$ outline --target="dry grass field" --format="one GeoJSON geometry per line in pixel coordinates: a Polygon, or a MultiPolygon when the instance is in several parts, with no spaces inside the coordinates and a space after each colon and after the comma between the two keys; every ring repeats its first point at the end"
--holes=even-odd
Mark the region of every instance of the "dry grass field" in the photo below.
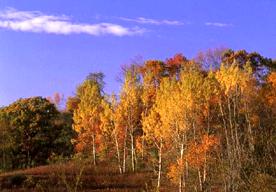
{"type": "Polygon", "coordinates": [[[64,164],[43,166],[22,170],[13,171],[0,174],[0,191],[6,192],[10,191],[15,192],[76,192],[86,192],[91,191],[95,192],[100,191],[112,191],[116,192],[131,191],[149,191],[152,187],[152,174],[149,172],[143,172],[119,174],[117,170],[113,167],[109,167],[104,164],[98,165],[97,167],[89,166],[82,167],[72,163],[70,164],[64,164]]]}

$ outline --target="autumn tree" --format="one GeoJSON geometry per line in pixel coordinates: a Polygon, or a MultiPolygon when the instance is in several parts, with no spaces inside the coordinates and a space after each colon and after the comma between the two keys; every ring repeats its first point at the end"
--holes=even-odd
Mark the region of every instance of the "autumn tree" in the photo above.
{"type": "MultiPolygon", "coordinates": [[[[141,100],[143,105],[142,118],[142,122],[149,115],[150,111],[153,106],[155,102],[157,90],[158,90],[162,79],[166,74],[166,72],[165,63],[161,61],[157,60],[149,60],[145,62],[143,66],[140,66],[139,71],[141,75],[142,79],[142,87],[141,100]]],[[[142,159],[144,159],[145,151],[145,138],[143,135],[141,139],[141,153],[142,159]]]]}
{"type": "MultiPolygon", "coordinates": [[[[254,171],[252,175],[254,175],[253,180],[259,177],[263,177],[268,178],[276,174],[275,164],[276,144],[275,140],[276,130],[276,118],[275,120],[276,112],[276,72],[272,71],[267,77],[266,82],[261,88],[258,94],[258,100],[254,103],[254,107],[257,108],[257,115],[252,119],[253,121],[252,125],[253,125],[255,129],[254,146],[255,147],[253,159],[254,165],[254,171]]],[[[266,187],[267,186],[271,185],[271,182],[265,183],[266,187]]]]}
{"type": "Polygon", "coordinates": [[[249,66],[251,67],[254,77],[258,79],[256,80],[262,81],[271,69],[275,69],[276,68],[271,59],[263,57],[259,53],[255,52],[249,53],[247,51],[243,50],[234,51],[230,49],[223,53],[222,60],[223,65],[227,67],[227,66],[231,66],[234,65],[240,68],[241,69],[245,69],[249,66]]]}
{"type": "MultiPolygon", "coordinates": [[[[257,98],[258,89],[257,82],[259,77],[257,77],[251,62],[245,61],[238,57],[241,61],[234,59],[232,65],[222,63],[220,70],[216,74],[216,78],[220,85],[219,100],[219,105],[220,115],[222,122],[223,136],[226,149],[225,158],[227,162],[227,170],[228,174],[226,177],[226,182],[225,184],[228,191],[236,191],[243,174],[242,170],[244,166],[249,165],[252,160],[252,156],[254,152],[254,126],[256,126],[256,118],[258,118],[255,109],[257,98]]],[[[239,53],[243,56],[243,52],[239,53]]]]}
{"type": "Polygon", "coordinates": [[[176,54],[171,58],[168,58],[166,61],[166,71],[169,77],[173,78],[173,77],[178,79],[180,75],[181,70],[186,67],[187,62],[188,64],[188,59],[185,57],[180,53],[176,54]]]}
{"type": "Polygon", "coordinates": [[[180,174],[178,175],[179,190],[182,191],[184,184],[185,186],[184,169],[185,163],[184,156],[184,152],[187,140],[187,130],[191,127],[187,124],[187,120],[185,117],[188,113],[185,103],[187,96],[185,98],[181,97],[183,96],[178,83],[176,80],[172,80],[168,78],[164,78],[162,82],[159,90],[157,94],[156,103],[156,110],[160,116],[160,120],[162,123],[162,129],[167,130],[167,133],[171,136],[171,140],[174,144],[173,146],[175,154],[180,154],[175,156],[175,160],[180,174]]]}
{"type": "Polygon", "coordinates": [[[119,102],[116,95],[112,94],[111,96],[106,97],[103,101],[103,113],[101,114],[101,118],[102,122],[101,127],[104,137],[105,142],[109,146],[108,151],[110,155],[108,158],[111,158],[115,156],[115,157],[120,174],[124,173],[126,170],[126,157],[127,140],[128,136],[126,131],[124,119],[124,115],[121,110],[123,109],[119,104],[119,102]]]}
{"type": "Polygon", "coordinates": [[[40,97],[20,100],[9,106],[0,109],[0,159],[2,169],[23,167],[41,164],[53,153],[69,156],[73,150],[72,144],[68,141],[72,140],[76,151],[93,160],[93,165],[102,160],[116,166],[121,175],[129,170],[133,172],[137,170],[151,170],[156,176],[156,191],[169,190],[172,185],[180,191],[223,191],[227,192],[242,191],[272,191],[276,173],[275,164],[276,148],[275,140],[276,128],[276,83],[275,62],[255,52],[251,53],[241,50],[211,49],[200,53],[192,60],[179,53],[164,61],[158,60],[147,60],[143,64],[126,66],[122,68],[123,76],[121,89],[118,95],[113,94],[110,96],[103,92],[104,82],[102,73],[90,73],[82,84],[78,86],[76,94],[68,98],[65,111],[59,112],[53,103],[59,106],[60,97],[56,96],[51,99],[52,103],[40,97]]]}
{"type": "Polygon", "coordinates": [[[229,50],[223,47],[217,47],[219,48],[208,49],[205,51],[201,51],[197,54],[195,58],[194,57],[195,62],[199,63],[203,68],[203,69],[208,70],[215,70],[219,69],[222,61],[222,58],[225,52],[229,50]]]}
{"type": "Polygon", "coordinates": [[[80,99],[76,96],[71,96],[67,98],[66,104],[66,108],[65,108],[67,112],[69,112],[73,114],[73,113],[78,107],[79,102],[80,104],[80,99]]]}
{"type": "Polygon", "coordinates": [[[123,161],[123,173],[126,169],[127,141],[128,135],[130,139],[131,167],[132,171],[135,171],[136,161],[137,158],[136,153],[136,137],[140,134],[141,130],[141,125],[140,121],[142,105],[141,104],[141,86],[140,86],[138,74],[135,67],[132,67],[125,73],[124,82],[120,95],[120,99],[117,110],[118,116],[117,120],[118,126],[123,127],[124,131],[124,138],[123,161]]]}
{"type": "Polygon", "coordinates": [[[102,88],[103,88],[102,81],[103,75],[99,73],[95,74],[90,74],[88,79],[87,79],[78,87],[77,92],[77,97],[79,100],[77,107],[73,114],[74,125],[73,126],[78,135],[75,141],[77,151],[81,151],[89,155],[93,154],[92,155],[93,160],[93,164],[96,165],[96,161],[98,148],[100,144],[101,129],[101,119],[100,115],[102,112],[102,99],[103,101],[102,88]]]}

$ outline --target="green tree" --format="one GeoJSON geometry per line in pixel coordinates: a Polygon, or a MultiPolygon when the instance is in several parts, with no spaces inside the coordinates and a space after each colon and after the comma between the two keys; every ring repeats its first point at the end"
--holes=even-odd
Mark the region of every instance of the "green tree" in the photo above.
{"type": "Polygon", "coordinates": [[[12,158],[11,149],[14,144],[12,140],[11,136],[9,133],[9,122],[6,113],[4,113],[3,109],[0,109],[0,159],[0,170],[5,170],[11,168],[12,158]]]}
{"type": "Polygon", "coordinates": [[[32,97],[34,98],[21,99],[10,105],[2,109],[2,113],[5,113],[8,123],[8,133],[11,139],[11,143],[13,144],[11,148],[12,160],[12,168],[24,167],[28,167],[43,164],[45,164],[47,160],[53,152],[54,154],[58,146],[56,144],[59,138],[63,137],[60,125],[56,124],[56,122],[59,117],[59,113],[54,105],[49,102],[48,100],[41,97],[32,97]]]}

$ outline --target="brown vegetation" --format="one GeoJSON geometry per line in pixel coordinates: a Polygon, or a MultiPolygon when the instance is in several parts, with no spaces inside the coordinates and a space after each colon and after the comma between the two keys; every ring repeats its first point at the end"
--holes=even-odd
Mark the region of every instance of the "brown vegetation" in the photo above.
{"type": "Polygon", "coordinates": [[[58,164],[46,166],[41,166],[33,168],[21,170],[14,171],[0,174],[0,191],[13,191],[17,192],[36,191],[34,192],[43,191],[52,191],[50,192],[59,191],[72,191],[68,188],[67,184],[71,185],[75,183],[76,178],[80,176],[80,183],[79,187],[76,191],[117,191],[115,192],[124,191],[147,191],[151,186],[152,174],[149,172],[142,172],[119,174],[116,168],[103,163],[97,166],[85,166],[85,168],[82,175],[80,175],[80,166],[71,162],[66,164],[58,164]]]}

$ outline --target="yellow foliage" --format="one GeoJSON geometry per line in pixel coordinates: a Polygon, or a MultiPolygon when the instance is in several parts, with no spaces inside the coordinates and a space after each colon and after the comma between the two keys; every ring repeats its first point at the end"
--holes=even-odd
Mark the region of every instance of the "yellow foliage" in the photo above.
{"type": "Polygon", "coordinates": [[[183,170],[184,166],[183,163],[178,163],[181,161],[177,161],[179,162],[175,164],[171,164],[168,168],[168,171],[167,176],[172,183],[177,184],[178,184],[179,180],[180,176],[181,177],[183,170]]]}
{"type": "Polygon", "coordinates": [[[102,102],[103,98],[101,95],[100,91],[100,87],[96,84],[89,81],[85,81],[80,87],[79,90],[81,90],[79,93],[79,97],[80,101],[78,105],[78,108],[74,111],[73,118],[74,122],[73,126],[74,130],[78,133],[78,137],[75,142],[78,143],[77,148],[77,149],[86,150],[90,151],[91,148],[92,136],[99,136],[100,129],[101,123],[100,115],[102,112],[102,102]]]}
{"type": "Polygon", "coordinates": [[[235,91],[236,91],[237,88],[241,89],[242,91],[247,87],[249,80],[250,82],[251,75],[249,72],[241,70],[237,65],[232,65],[228,67],[225,67],[223,64],[218,72],[217,70],[216,77],[216,78],[220,84],[221,87],[224,92],[225,95],[228,95],[235,91]]]}

